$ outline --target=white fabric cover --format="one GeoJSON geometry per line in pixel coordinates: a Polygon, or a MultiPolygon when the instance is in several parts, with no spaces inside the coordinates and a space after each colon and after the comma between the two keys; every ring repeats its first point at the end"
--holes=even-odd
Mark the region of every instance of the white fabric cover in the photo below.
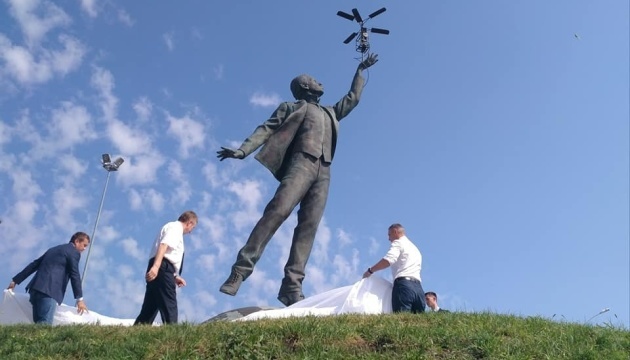
{"type": "MultiPolygon", "coordinates": [[[[392,283],[378,276],[373,276],[362,280],[352,285],[338,288],[307,298],[288,307],[280,309],[259,311],[235,320],[255,320],[265,318],[281,318],[313,315],[314,316],[322,316],[351,313],[373,314],[392,313],[391,300],[392,283]]],[[[0,310],[0,325],[21,324],[32,324],[32,310],[28,293],[17,294],[10,290],[5,290],[0,310]]],[[[92,311],[79,316],[75,307],[63,304],[58,306],[52,325],[86,324],[103,325],[117,325],[128,326],[133,325],[135,319],[119,319],[101,315],[92,311]]]]}
{"type": "Polygon", "coordinates": [[[281,318],[303,316],[323,316],[352,313],[373,314],[392,313],[391,301],[392,283],[378,276],[373,276],[361,280],[353,285],[334,289],[328,291],[305,299],[294,304],[286,308],[271,310],[259,311],[235,320],[237,321],[255,320],[266,318],[281,318]]]}
{"type": "MultiPolygon", "coordinates": [[[[0,306],[0,325],[21,324],[33,324],[32,311],[32,307],[29,301],[29,295],[25,293],[21,294],[17,294],[10,290],[5,289],[2,303],[0,306]]],[[[63,304],[58,306],[53,320],[53,325],[85,324],[104,325],[119,325],[128,326],[133,325],[135,319],[120,319],[108,317],[91,311],[82,315],[77,314],[77,308],[63,304]]]]}

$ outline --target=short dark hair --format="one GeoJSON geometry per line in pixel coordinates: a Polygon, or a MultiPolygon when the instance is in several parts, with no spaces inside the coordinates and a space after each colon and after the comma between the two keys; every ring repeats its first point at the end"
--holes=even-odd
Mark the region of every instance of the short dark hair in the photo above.
{"type": "Polygon", "coordinates": [[[437,302],[437,294],[435,292],[429,291],[430,292],[425,292],[425,296],[433,296],[436,300],[437,302]]]}
{"type": "Polygon", "coordinates": [[[395,224],[390,225],[388,229],[389,230],[393,230],[402,231],[404,235],[405,232],[405,230],[404,228],[401,224],[397,223],[393,223],[395,224]]]}
{"type": "Polygon", "coordinates": [[[88,242],[90,241],[90,237],[84,232],[77,232],[71,237],[70,242],[71,243],[75,243],[80,242],[85,239],[89,241],[88,242]]]}
{"type": "Polygon", "coordinates": [[[185,223],[191,220],[195,220],[196,221],[198,220],[198,216],[197,215],[194,211],[190,210],[189,210],[187,211],[186,211],[179,216],[178,221],[185,223]]]}

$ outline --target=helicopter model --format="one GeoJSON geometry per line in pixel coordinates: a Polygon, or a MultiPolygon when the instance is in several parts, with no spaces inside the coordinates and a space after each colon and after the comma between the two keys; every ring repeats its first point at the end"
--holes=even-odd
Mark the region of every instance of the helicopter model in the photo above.
{"type": "Polygon", "coordinates": [[[367,19],[363,19],[356,7],[351,10],[352,14],[347,13],[339,10],[336,15],[351,21],[355,21],[359,24],[360,28],[358,32],[354,32],[343,41],[344,44],[348,44],[355,38],[355,47],[357,52],[364,54],[368,52],[370,47],[368,32],[387,35],[390,33],[389,30],[378,28],[366,28],[365,23],[369,20],[386,11],[386,7],[384,7],[368,15],[367,19]]]}

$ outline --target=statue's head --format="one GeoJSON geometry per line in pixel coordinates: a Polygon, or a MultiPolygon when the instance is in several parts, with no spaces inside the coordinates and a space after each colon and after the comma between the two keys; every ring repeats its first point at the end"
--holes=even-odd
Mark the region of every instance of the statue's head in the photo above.
{"type": "Polygon", "coordinates": [[[290,88],[293,95],[296,100],[317,100],[324,94],[323,85],[309,75],[303,74],[298,76],[291,81],[290,88]]]}

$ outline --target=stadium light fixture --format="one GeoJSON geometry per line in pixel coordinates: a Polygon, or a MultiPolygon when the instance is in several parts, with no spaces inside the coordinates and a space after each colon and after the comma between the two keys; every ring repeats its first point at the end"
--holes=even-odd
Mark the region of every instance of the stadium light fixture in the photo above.
{"type": "Polygon", "coordinates": [[[593,319],[598,316],[607,312],[610,311],[610,308],[604,308],[596,314],[594,315],[585,322],[588,323],[593,319]]]}
{"type": "Polygon", "coordinates": [[[121,156],[116,159],[112,163],[110,154],[102,154],[102,167],[107,171],[107,175],[105,185],[102,194],[99,207],[92,234],[90,244],[88,250],[81,280],[82,286],[85,280],[85,279],[91,250],[94,244],[96,232],[99,221],[101,214],[111,172],[118,171],[119,167],[124,163],[124,159],[121,156]]]}

